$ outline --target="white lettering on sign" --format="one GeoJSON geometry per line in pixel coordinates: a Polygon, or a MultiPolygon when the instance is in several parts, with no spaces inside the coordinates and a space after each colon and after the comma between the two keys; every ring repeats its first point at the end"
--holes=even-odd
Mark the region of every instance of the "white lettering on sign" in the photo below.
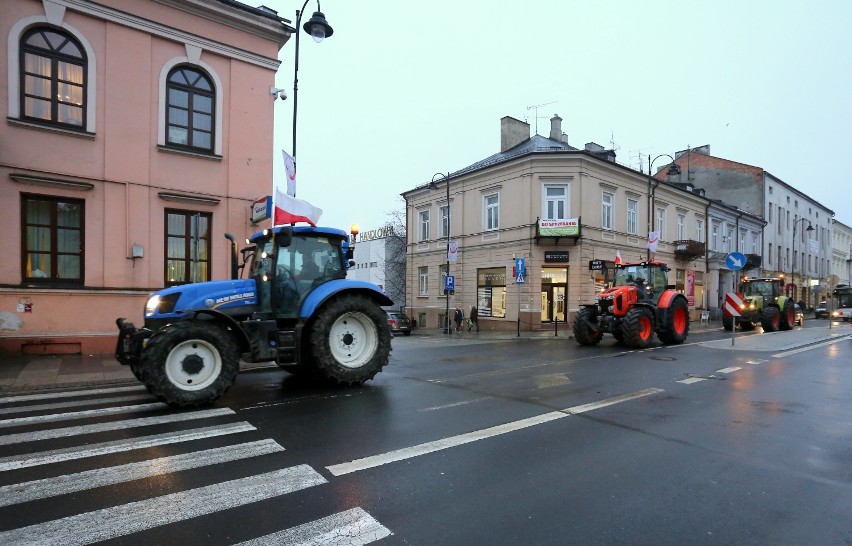
{"type": "Polygon", "coordinates": [[[251,298],[255,296],[255,292],[249,292],[245,293],[242,293],[225,296],[215,299],[215,305],[219,305],[230,302],[235,301],[251,298]]]}
{"type": "Polygon", "coordinates": [[[395,231],[393,226],[388,225],[381,228],[360,233],[360,241],[366,241],[390,237],[395,235],[395,231]]]}

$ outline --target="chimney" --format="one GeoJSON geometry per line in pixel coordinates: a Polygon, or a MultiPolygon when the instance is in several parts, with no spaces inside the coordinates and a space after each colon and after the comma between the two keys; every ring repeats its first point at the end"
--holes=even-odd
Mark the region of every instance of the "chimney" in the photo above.
{"type": "Polygon", "coordinates": [[[561,126],[562,118],[559,117],[557,113],[553,115],[555,116],[550,119],[551,125],[549,138],[557,141],[561,141],[562,131],[561,126]]]}
{"type": "Polygon", "coordinates": [[[529,139],[530,137],[530,125],[527,123],[505,115],[501,120],[501,153],[529,139]]]}

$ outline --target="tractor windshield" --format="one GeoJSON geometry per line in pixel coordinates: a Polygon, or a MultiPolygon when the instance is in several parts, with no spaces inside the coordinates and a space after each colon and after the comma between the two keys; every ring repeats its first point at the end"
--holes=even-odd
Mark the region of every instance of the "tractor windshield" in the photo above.
{"type": "Polygon", "coordinates": [[[744,296],[756,296],[773,297],[773,285],[772,281],[752,281],[743,285],[742,290],[744,296]]]}
{"type": "Polygon", "coordinates": [[[648,282],[648,267],[643,265],[630,265],[628,266],[620,267],[616,269],[615,281],[614,286],[621,286],[634,285],[638,279],[642,279],[644,282],[648,282]]]}

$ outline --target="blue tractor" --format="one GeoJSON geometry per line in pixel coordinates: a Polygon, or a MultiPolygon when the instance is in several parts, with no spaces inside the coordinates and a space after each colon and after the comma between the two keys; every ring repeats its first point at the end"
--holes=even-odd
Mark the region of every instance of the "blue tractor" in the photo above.
{"type": "Polygon", "coordinates": [[[358,385],[374,377],[389,361],[392,336],[383,307],[393,303],[377,286],[363,281],[346,280],[346,271],[351,263],[352,250],[347,233],[339,229],[301,226],[279,226],[257,233],[248,240],[249,246],[242,250],[243,264],[239,263],[236,243],[231,235],[231,279],[174,286],[151,294],[145,307],[143,328],[137,328],[122,317],[117,320],[119,331],[116,356],[158,399],[175,407],[197,406],[211,403],[223,395],[236,379],[241,362],[274,361],[285,370],[317,376],[344,385],[358,385]],[[238,273],[248,265],[248,276],[243,280],[238,273]]]}

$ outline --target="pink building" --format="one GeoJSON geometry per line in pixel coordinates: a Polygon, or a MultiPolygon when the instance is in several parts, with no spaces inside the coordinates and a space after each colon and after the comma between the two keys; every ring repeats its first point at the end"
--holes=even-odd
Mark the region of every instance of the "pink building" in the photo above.
{"type": "Polygon", "coordinates": [[[0,241],[0,353],[108,353],[114,351],[117,316],[140,323],[147,294],[167,285],[229,277],[227,231],[241,240],[258,229],[251,222],[251,204],[271,191],[273,159],[273,97],[270,92],[279,63],[278,54],[294,29],[271,9],[248,7],[232,0],[107,0],[3,0],[0,4],[0,31],[7,53],[0,56],[0,72],[8,75],[0,90],[0,206],[4,237],[0,241]]]}

